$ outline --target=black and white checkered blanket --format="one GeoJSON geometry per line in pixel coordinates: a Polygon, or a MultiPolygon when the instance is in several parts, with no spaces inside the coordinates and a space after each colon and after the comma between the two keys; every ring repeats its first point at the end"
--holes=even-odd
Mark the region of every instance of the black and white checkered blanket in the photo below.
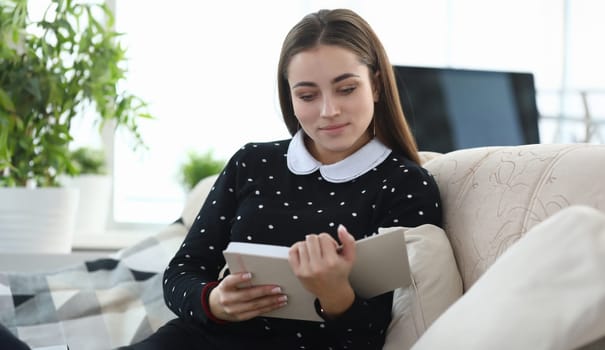
{"type": "Polygon", "coordinates": [[[155,235],[106,258],[82,263],[55,271],[40,273],[0,273],[0,322],[32,348],[41,348],[59,345],[68,345],[70,350],[108,350],[143,339],[175,316],[164,304],[161,284],[162,272],[185,236],[187,229],[181,222],[176,222],[155,235]]]}

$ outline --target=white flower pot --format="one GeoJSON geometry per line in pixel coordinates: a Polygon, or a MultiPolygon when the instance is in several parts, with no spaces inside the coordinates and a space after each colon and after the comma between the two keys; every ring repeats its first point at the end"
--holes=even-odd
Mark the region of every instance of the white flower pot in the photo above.
{"type": "Polygon", "coordinates": [[[0,188],[0,252],[9,253],[67,253],[71,252],[76,212],[79,198],[79,190],[71,188],[0,188]]]}
{"type": "Polygon", "coordinates": [[[101,234],[105,232],[108,219],[111,196],[111,177],[107,175],[102,175],[84,174],[64,181],[65,186],[79,189],[80,193],[80,198],[77,212],[75,228],[75,235],[101,234]]]}

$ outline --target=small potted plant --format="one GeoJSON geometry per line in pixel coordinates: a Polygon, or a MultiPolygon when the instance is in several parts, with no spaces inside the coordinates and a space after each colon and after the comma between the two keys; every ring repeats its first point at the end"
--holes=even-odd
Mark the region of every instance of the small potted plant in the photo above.
{"type": "Polygon", "coordinates": [[[84,176],[85,175],[107,175],[107,170],[105,154],[103,149],[90,147],[86,146],[82,146],[70,152],[70,156],[74,169],[74,175],[84,176]]]}
{"type": "Polygon", "coordinates": [[[186,160],[180,165],[179,180],[185,191],[189,191],[194,188],[197,183],[204,178],[218,173],[222,170],[225,164],[225,161],[221,159],[217,159],[213,154],[212,150],[207,151],[204,153],[200,153],[196,151],[190,150],[187,154],[186,160]]]}

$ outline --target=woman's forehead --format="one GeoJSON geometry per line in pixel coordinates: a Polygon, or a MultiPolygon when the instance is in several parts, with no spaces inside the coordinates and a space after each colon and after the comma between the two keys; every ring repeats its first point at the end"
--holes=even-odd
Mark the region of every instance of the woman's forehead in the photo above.
{"type": "Polygon", "coordinates": [[[366,65],[362,63],[357,55],[352,51],[342,47],[333,45],[319,45],[313,48],[299,52],[293,56],[288,65],[288,79],[291,84],[298,80],[322,80],[331,81],[343,75],[353,75],[362,78],[368,77],[368,69],[366,65]]]}

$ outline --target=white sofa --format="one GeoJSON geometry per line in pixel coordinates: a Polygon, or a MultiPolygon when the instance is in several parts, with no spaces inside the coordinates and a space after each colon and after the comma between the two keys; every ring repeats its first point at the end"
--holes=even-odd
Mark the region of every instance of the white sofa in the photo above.
{"type": "Polygon", "coordinates": [[[562,209],[574,205],[584,205],[605,211],[605,146],[582,144],[554,145],[541,144],[524,146],[476,148],[448,153],[424,164],[434,176],[439,186],[443,203],[445,230],[450,239],[463,280],[465,290],[469,289],[503,252],[534,226],[562,209]]]}
{"type": "MultiPolygon", "coordinates": [[[[453,152],[442,155],[423,151],[424,165],[435,177],[440,189],[444,213],[444,230],[410,229],[408,245],[414,283],[413,288],[396,291],[393,323],[384,349],[542,349],[605,348],[605,322],[605,219],[599,217],[605,206],[605,146],[581,144],[564,145],[534,145],[507,147],[484,147],[453,152]],[[565,232],[528,234],[533,240],[524,239],[525,234],[532,231],[555,231],[553,227],[576,231],[590,231],[592,234],[575,234],[572,242],[589,243],[594,249],[586,252],[568,242],[569,252],[545,237],[566,237],[565,232]],[[563,270],[570,272],[564,276],[587,283],[565,283],[550,290],[539,283],[547,281],[567,281],[551,275],[563,270]],[[569,264],[548,269],[535,261],[557,261],[557,253],[569,264]],[[579,261],[591,263],[592,269],[574,270],[579,261]],[[494,299],[494,295],[515,295],[512,299],[494,299]],[[548,317],[537,322],[531,313],[548,317]],[[536,300],[533,293],[539,288],[543,295],[536,300]],[[559,212],[568,212],[562,219],[556,219],[559,212]],[[551,254],[543,254],[542,244],[551,254]],[[550,338],[537,343],[536,338],[550,338]],[[594,270],[602,262],[602,270],[594,270]]],[[[163,303],[161,292],[161,272],[183,239],[214,179],[208,178],[199,183],[190,194],[180,220],[148,239],[109,257],[105,265],[91,262],[56,271],[32,275],[0,273],[0,321],[32,346],[68,344],[74,349],[108,349],[138,340],[152,332],[173,316],[163,303]],[[21,302],[15,302],[14,294],[21,295],[21,302]]]]}
{"type": "Polygon", "coordinates": [[[464,295],[431,325],[414,348],[419,349],[449,348],[454,349],[571,349],[582,347],[605,350],[605,217],[602,213],[605,209],[605,146],[584,144],[552,145],[541,144],[511,147],[493,147],[469,149],[438,156],[424,164],[435,177],[441,191],[444,213],[444,228],[451,243],[464,288],[464,295]]]}

